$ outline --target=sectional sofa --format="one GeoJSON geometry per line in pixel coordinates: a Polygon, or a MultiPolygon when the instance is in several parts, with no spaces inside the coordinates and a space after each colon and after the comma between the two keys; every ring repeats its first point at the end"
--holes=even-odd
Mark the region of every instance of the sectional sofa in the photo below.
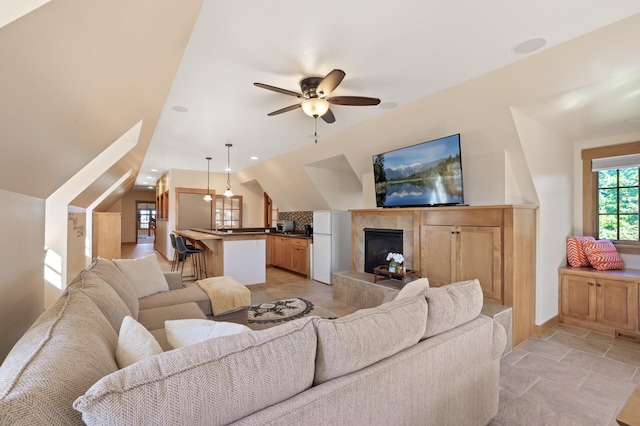
{"type": "MultiPolygon", "coordinates": [[[[47,309],[15,346],[0,368],[0,425],[68,424],[113,425],[272,425],[293,424],[316,425],[485,425],[498,411],[499,362],[507,336],[501,325],[480,314],[483,294],[476,280],[410,293],[382,305],[333,320],[307,317],[263,330],[218,337],[172,350],[159,326],[164,319],[207,317],[198,303],[182,294],[173,305],[139,300],[125,276],[111,261],[98,260],[80,274],[54,305],[47,309]],[[137,319],[161,341],[164,351],[120,369],[118,365],[119,331],[127,315],[137,319]]],[[[166,294],[155,299],[168,299],[166,294]]]]}

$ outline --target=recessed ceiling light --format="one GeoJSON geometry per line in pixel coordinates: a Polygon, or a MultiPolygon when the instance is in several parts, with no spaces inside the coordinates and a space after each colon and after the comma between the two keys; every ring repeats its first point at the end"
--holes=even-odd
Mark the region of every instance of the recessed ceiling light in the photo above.
{"type": "Polygon", "coordinates": [[[258,157],[256,156],[251,156],[250,159],[253,160],[258,160],[258,157]]]}
{"type": "Polygon", "coordinates": [[[155,187],[153,186],[148,186],[149,189],[155,189],[155,187]]]}
{"type": "Polygon", "coordinates": [[[177,105],[172,107],[173,110],[179,112],[188,112],[189,110],[189,109],[183,106],[182,106],[177,105]]]}
{"type": "Polygon", "coordinates": [[[392,109],[398,106],[399,105],[395,102],[391,102],[389,101],[390,102],[385,102],[380,104],[379,107],[383,109],[392,109]]]}
{"type": "Polygon", "coordinates": [[[153,177],[149,176],[145,177],[148,179],[153,179],[153,177]]]}
{"type": "Polygon", "coordinates": [[[158,169],[150,169],[151,172],[158,172],[158,169]]]}
{"type": "Polygon", "coordinates": [[[640,117],[634,117],[636,118],[631,118],[624,121],[627,123],[640,123],[640,117]]]}
{"type": "Polygon", "coordinates": [[[533,38],[522,42],[516,45],[512,49],[512,51],[517,54],[528,54],[533,52],[541,48],[546,45],[546,39],[542,38],[533,38]]]}

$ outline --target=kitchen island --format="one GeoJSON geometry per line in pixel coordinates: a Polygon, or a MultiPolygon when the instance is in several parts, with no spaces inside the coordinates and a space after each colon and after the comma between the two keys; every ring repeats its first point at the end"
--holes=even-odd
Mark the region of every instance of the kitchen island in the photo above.
{"type": "Polygon", "coordinates": [[[214,230],[196,228],[187,230],[178,230],[174,232],[196,246],[205,250],[205,255],[208,277],[228,275],[242,284],[247,285],[264,283],[266,279],[266,250],[267,245],[266,241],[270,233],[263,228],[246,228],[223,230],[214,230]]]}

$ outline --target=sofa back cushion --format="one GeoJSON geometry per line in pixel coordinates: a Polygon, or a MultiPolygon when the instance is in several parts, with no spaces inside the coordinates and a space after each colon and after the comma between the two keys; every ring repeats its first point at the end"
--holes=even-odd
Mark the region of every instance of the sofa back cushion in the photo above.
{"type": "Polygon", "coordinates": [[[267,407],[285,400],[311,387],[313,379],[317,339],[312,318],[304,318],[264,330],[220,337],[170,351],[144,360],[102,378],[74,403],[74,408],[82,412],[82,419],[88,424],[163,424],[216,425],[227,424],[267,407]]]}
{"type": "Polygon", "coordinates": [[[165,292],[169,290],[167,281],[161,269],[155,253],[135,259],[114,259],[113,262],[129,281],[134,289],[139,299],[159,292],[165,292]]]}
{"type": "Polygon", "coordinates": [[[133,318],[138,319],[139,307],[138,297],[134,289],[129,281],[115,265],[112,261],[100,258],[95,258],[85,273],[89,276],[95,274],[112,287],[125,303],[129,309],[133,318]]]}
{"type": "Polygon", "coordinates": [[[316,325],[318,336],[318,344],[314,384],[317,385],[332,379],[361,369],[376,362],[389,357],[402,350],[417,343],[424,334],[427,320],[427,304],[424,295],[418,295],[389,302],[374,308],[360,310],[344,317],[332,320],[316,319],[316,325]]]}
{"type": "Polygon", "coordinates": [[[480,314],[483,304],[483,296],[481,287],[478,279],[449,284],[441,287],[433,287],[425,290],[425,293],[429,307],[427,323],[426,324],[425,338],[433,336],[442,333],[474,319],[480,314]]]}
{"type": "Polygon", "coordinates": [[[43,425],[82,424],[81,414],[71,407],[74,401],[102,377],[118,370],[115,358],[117,336],[111,325],[90,298],[72,287],[43,313],[11,350],[0,369],[0,424],[22,424],[43,425]]]}
{"type": "Polygon", "coordinates": [[[113,327],[115,332],[119,333],[122,322],[124,317],[133,315],[128,307],[112,287],[108,284],[97,274],[89,273],[85,270],[80,272],[69,288],[74,288],[88,296],[98,307],[113,327]]]}

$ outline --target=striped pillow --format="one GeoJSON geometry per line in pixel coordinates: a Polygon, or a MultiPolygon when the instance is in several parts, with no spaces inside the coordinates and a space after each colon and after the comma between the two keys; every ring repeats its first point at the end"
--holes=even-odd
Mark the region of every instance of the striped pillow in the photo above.
{"type": "Polygon", "coordinates": [[[613,243],[609,240],[603,239],[604,240],[590,241],[585,241],[583,247],[588,259],[592,266],[594,268],[598,270],[608,270],[623,269],[624,265],[623,261],[613,243]]]}
{"type": "Polygon", "coordinates": [[[589,260],[584,250],[584,243],[587,241],[595,241],[595,238],[590,236],[572,236],[567,238],[566,249],[567,255],[567,259],[570,266],[575,267],[579,267],[590,266],[589,260]]]}

